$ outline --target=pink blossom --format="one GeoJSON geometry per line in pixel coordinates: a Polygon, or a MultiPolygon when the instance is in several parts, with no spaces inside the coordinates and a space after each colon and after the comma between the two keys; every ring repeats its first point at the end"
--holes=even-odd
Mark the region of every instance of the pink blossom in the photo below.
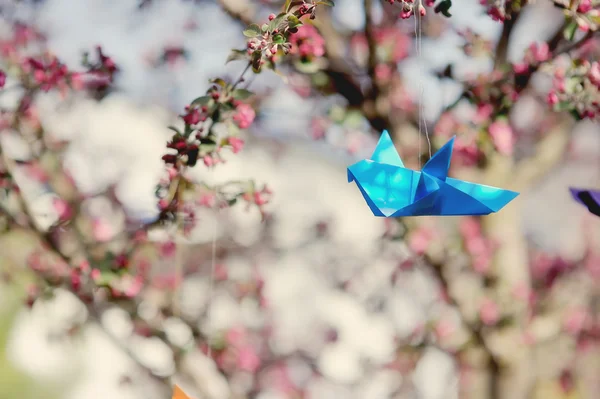
{"type": "Polygon", "coordinates": [[[529,64],[525,62],[520,62],[522,63],[513,64],[513,71],[517,74],[523,74],[529,71],[529,64]]]}
{"type": "Polygon", "coordinates": [[[244,343],[247,333],[243,327],[233,327],[226,332],[225,339],[227,344],[236,347],[240,347],[244,343]]]}
{"type": "Polygon", "coordinates": [[[540,279],[547,275],[554,263],[552,259],[546,255],[542,254],[538,254],[540,255],[534,257],[530,264],[532,275],[532,277],[536,279],[540,279]]]}
{"type": "Polygon", "coordinates": [[[447,112],[440,116],[436,125],[434,129],[434,134],[443,137],[450,137],[454,132],[456,128],[457,124],[455,117],[451,113],[447,112]]]}
{"type": "Polygon", "coordinates": [[[436,325],[434,330],[435,334],[439,340],[442,340],[450,336],[456,331],[456,327],[454,324],[447,320],[440,320],[436,325]]]}
{"type": "Polygon", "coordinates": [[[201,195],[198,201],[198,205],[211,208],[215,205],[216,199],[216,197],[214,193],[206,193],[201,195]]]}
{"type": "Polygon", "coordinates": [[[54,198],[53,201],[53,206],[58,215],[60,220],[68,220],[71,216],[72,214],[71,209],[68,203],[62,199],[60,198],[54,198]]]}
{"type": "Polygon", "coordinates": [[[256,114],[254,110],[250,105],[243,103],[239,103],[236,108],[236,112],[233,117],[233,119],[241,129],[245,129],[249,127],[253,122],[255,118],[256,114]]]}
{"type": "Polygon", "coordinates": [[[529,49],[533,58],[535,62],[539,63],[547,61],[551,56],[549,47],[547,43],[543,42],[544,43],[533,43],[529,49]]]}
{"type": "Polygon", "coordinates": [[[167,199],[162,199],[158,201],[158,206],[160,210],[165,210],[169,207],[170,203],[167,199]]]}
{"type": "Polygon", "coordinates": [[[292,45],[291,54],[297,54],[303,57],[322,57],[325,53],[325,42],[323,38],[315,27],[311,25],[303,25],[298,30],[298,31],[290,36],[290,41],[292,45]]]}
{"type": "Polygon", "coordinates": [[[410,238],[408,243],[410,248],[416,253],[420,255],[424,254],[429,246],[433,238],[433,233],[430,229],[422,227],[413,233],[410,238]]]}
{"type": "Polygon", "coordinates": [[[37,163],[33,163],[29,165],[28,165],[26,169],[28,176],[34,179],[38,182],[43,183],[48,181],[49,177],[45,170],[38,164],[37,163]]]}
{"type": "Polygon", "coordinates": [[[485,298],[482,303],[480,307],[479,313],[481,321],[486,325],[489,326],[495,325],[498,321],[500,317],[500,311],[498,305],[492,300],[488,298],[485,298]]]}
{"type": "Polygon", "coordinates": [[[239,153],[242,149],[244,145],[244,140],[236,137],[230,137],[229,136],[228,141],[229,144],[232,148],[233,153],[239,153]]]}
{"type": "Polygon", "coordinates": [[[584,13],[584,14],[588,12],[592,9],[592,4],[591,0],[580,0],[578,6],[577,11],[580,13],[584,13]]]}
{"type": "Polygon", "coordinates": [[[240,348],[237,355],[237,366],[242,370],[254,373],[260,366],[261,361],[254,348],[250,346],[245,346],[240,348]]]}
{"type": "Polygon", "coordinates": [[[203,164],[204,162],[205,166],[209,167],[213,166],[216,163],[214,158],[209,155],[205,155],[203,158],[203,164]]]}
{"type": "Polygon", "coordinates": [[[321,118],[314,118],[311,122],[311,134],[312,138],[316,140],[324,138],[326,133],[326,126],[327,122],[325,119],[321,118]]]}
{"type": "Polygon", "coordinates": [[[582,308],[577,308],[575,309],[571,309],[567,314],[564,320],[563,326],[566,332],[570,334],[575,336],[579,334],[583,329],[589,316],[587,310],[582,308]]]}
{"type": "Polygon", "coordinates": [[[476,114],[474,120],[475,123],[480,123],[488,121],[494,110],[494,107],[490,104],[480,104],[477,108],[476,114]]]}
{"type": "Polygon", "coordinates": [[[473,217],[466,217],[461,219],[459,227],[460,232],[463,236],[464,239],[468,239],[476,237],[481,234],[481,230],[480,223],[473,217]]]}
{"type": "Polygon", "coordinates": [[[4,71],[0,70],[0,89],[1,89],[5,86],[6,80],[6,75],[4,71]]]}
{"type": "Polygon", "coordinates": [[[484,252],[473,257],[473,261],[472,262],[474,271],[481,275],[484,275],[488,273],[492,264],[492,260],[491,256],[488,252],[484,252]]]}
{"type": "Polygon", "coordinates": [[[175,242],[173,241],[168,241],[163,243],[162,243],[159,248],[160,256],[164,258],[169,258],[174,256],[176,252],[177,246],[175,242]]]}
{"type": "Polygon", "coordinates": [[[126,288],[124,291],[125,296],[132,298],[138,295],[141,291],[143,287],[144,283],[143,278],[140,276],[136,276],[132,278],[130,277],[126,288]]]}
{"type": "Polygon", "coordinates": [[[186,124],[190,125],[194,125],[200,122],[201,119],[199,110],[196,108],[192,108],[188,106],[187,108],[186,106],[186,114],[182,116],[182,118],[186,124]]]}
{"type": "Polygon", "coordinates": [[[504,120],[497,120],[489,126],[489,133],[496,148],[500,154],[508,156],[512,154],[515,141],[513,130],[508,122],[504,120]]]}
{"type": "Polygon", "coordinates": [[[101,271],[98,269],[92,269],[90,273],[90,277],[96,282],[98,282],[101,278],[101,271]]]}
{"type": "Polygon", "coordinates": [[[110,225],[105,221],[101,219],[97,219],[93,221],[92,229],[93,233],[95,239],[102,242],[109,241],[112,237],[114,233],[110,225]]]}
{"type": "Polygon", "coordinates": [[[600,63],[598,62],[593,62],[588,73],[588,77],[592,84],[593,84],[600,89],[600,63]]]}
{"type": "Polygon", "coordinates": [[[548,104],[552,106],[558,103],[559,99],[558,100],[558,95],[554,92],[552,91],[548,93],[547,100],[548,104]]]}
{"type": "Polygon", "coordinates": [[[455,152],[460,156],[457,158],[462,166],[471,166],[475,165],[478,161],[481,154],[477,145],[476,141],[472,138],[468,138],[459,136],[455,142],[455,152]]]}
{"type": "Polygon", "coordinates": [[[378,64],[375,69],[375,76],[377,80],[382,81],[386,81],[390,79],[392,75],[392,69],[389,65],[385,64],[378,64]]]}

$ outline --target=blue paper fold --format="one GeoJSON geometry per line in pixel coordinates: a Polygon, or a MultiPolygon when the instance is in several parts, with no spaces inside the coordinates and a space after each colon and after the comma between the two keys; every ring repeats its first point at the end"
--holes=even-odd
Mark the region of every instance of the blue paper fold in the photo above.
{"type": "Polygon", "coordinates": [[[386,217],[420,216],[429,215],[449,216],[472,215],[485,215],[497,212],[519,195],[519,193],[503,189],[450,178],[448,174],[455,137],[450,140],[425,164],[420,172],[405,168],[403,163],[387,131],[384,131],[371,158],[360,161],[348,167],[348,182],[355,182],[370,208],[375,216],[386,217]]]}

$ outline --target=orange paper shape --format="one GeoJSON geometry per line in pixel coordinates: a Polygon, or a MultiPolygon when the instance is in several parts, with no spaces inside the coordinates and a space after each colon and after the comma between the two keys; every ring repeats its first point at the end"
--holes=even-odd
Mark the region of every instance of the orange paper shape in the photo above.
{"type": "Polygon", "coordinates": [[[175,384],[174,389],[172,399],[192,399],[191,397],[186,394],[183,390],[176,385],[175,384]]]}

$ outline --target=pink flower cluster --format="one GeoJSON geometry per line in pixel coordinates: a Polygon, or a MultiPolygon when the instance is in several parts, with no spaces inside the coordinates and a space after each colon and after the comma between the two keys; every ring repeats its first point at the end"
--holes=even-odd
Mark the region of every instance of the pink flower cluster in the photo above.
{"type": "MultiPolygon", "coordinates": [[[[236,102],[236,108],[235,113],[233,117],[234,122],[242,129],[247,129],[253,122],[256,116],[254,109],[250,105],[240,102],[236,102]]],[[[234,147],[234,152],[239,152],[235,149],[234,147]]]]}
{"type": "Polygon", "coordinates": [[[504,1],[500,0],[480,0],[480,4],[487,7],[487,14],[495,21],[504,22],[508,17],[507,10],[510,9],[512,1],[508,0],[504,1]]]}
{"type": "Polygon", "coordinates": [[[220,369],[231,372],[237,369],[238,370],[255,373],[261,365],[261,359],[256,350],[256,346],[252,341],[251,336],[246,329],[238,327],[230,329],[225,336],[225,348],[216,355],[217,363],[220,369]]]}
{"type": "Polygon", "coordinates": [[[427,250],[429,246],[433,240],[436,236],[436,232],[432,228],[425,226],[420,226],[419,228],[412,232],[409,238],[408,243],[409,247],[418,255],[423,255],[427,250]]]}
{"type": "MultiPolygon", "coordinates": [[[[407,35],[398,27],[391,27],[387,28],[375,28],[373,35],[379,49],[376,54],[377,64],[375,68],[375,74],[377,79],[382,82],[389,81],[392,76],[396,64],[407,57],[409,55],[412,44],[411,38],[407,35]]],[[[362,33],[358,33],[353,35],[350,41],[350,46],[353,56],[362,64],[366,63],[368,56],[368,42],[366,36],[362,33]]]]}
{"type": "Polygon", "coordinates": [[[575,269],[576,265],[575,263],[565,260],[559,257],[550,256],[543,253],[534,253],[531,258],[530,265],[531,273],[535,283],[543,288],[548,289],[552,287],[558,278],[575,269]]]}
{"type": "Polygon", "coordinates": [[[28,74],[31,74],[36,82],[43,91],[48,91],[56,87],[56,88],[63,89],[67,87],[67,81],[69,73],[68,68],[63,64],[53,55],[47,55],[46,57],[34,58],[27,58],[22,67],[23,71],[28,74]]]}
{"type": "Polygon", "coordinates": [[[507,119],[498,119],[489,126],[488,130],[493,143],[498,152],[503,155],[508,156],[512,155],[515,143],[515,136],[512,128],[510,124],[507,119]]]}
{"type": "Polygon", "coordinates": [[[513,65],[513,69],[516,74],[524,74],[530,72],[532,68],[550,59],[551,57],[551,53],[548,45],[545,41],[541,43],[532,43],[525,53],[525,56],[522,62],[513,65]]]}
{"type": "Polygon", "coordinates": [[[452,167],[468,167],[476,165],[483,156],[483,154],[477,144],[477,132],[473,127],[460,122],[456,118],[451,112],[444,112],[440,117],[434,129],[434,135],[440,139],[440,142],[446,142],[452,136],[456,134],[456,138],[454,146],[452,167]]]}
{"type": "Polygon", "coordinates": [[[322,57],[325,53],[325,42],[323,38],[316,28],[312,25],[304,25],[299,27],[297,32],[290,35],[290,42],[292,46],[290,50],[290,54],[299,56],[302,61],[309,61],[315,58],[322,57]]]}
{"type": "Polygon", "coordinates": [[[421,17],[426,15],[426,10],[424,6],[431,7],[435,4],[435,0],[426,0],[423,2],[420,0],[414,1],[416,0],[386,0],[392,5],[397,4],[400,6],[401,10],[399,17],[402,19],[407,19],[414,15],[417,9],[421,17]]]}
{"type": "Polygon", "coordinates": [[[596,0],[581,0],[577,1],[561,0],[553,0],[556,4],[568,11],[569,15],[577,26],[578,29],[583,32],[594,31],[598,30],[600,27],[600,3],[596,0]]]}
{"type": "Polygon", "coordinates": [[[597,61],[590,62],[584,59],[581,64],[566,70],[557,67],[554,72],[553,87],[547,96],[547,101],[555,110],[560,111],[568,110],[574,112],[581,118],[595,119],[600,115],[600,63],[597,61]]]}
{"type": "Polygon", "coordinates": [[[496,246],[493,241],[485,237],[482,231],[480,221],[473,217],[466,217],[461,220],[459,228],[464,243],[464,247],[469,255],[471,256],[473,269],[479,274],[486,275],[489,271],[492,263],[492,259],[496,246]]]}

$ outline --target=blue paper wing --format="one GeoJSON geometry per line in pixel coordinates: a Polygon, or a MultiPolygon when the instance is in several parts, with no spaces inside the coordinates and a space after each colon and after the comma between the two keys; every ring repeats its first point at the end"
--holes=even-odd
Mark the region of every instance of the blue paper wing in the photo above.
{"type": "Polygon", "coordinates": [[[355,180],[361,192],[376,216],[389,216],[399,209],[403,208],[412,203],[415,193],[420,173],[404,168],[391,165],[382,164],[367,160],[363,160],[349,167],[348,172],[349,181],[355,180]]]}
{"type": "Polygon", "coordinates": [[[370,160],[384,164],[387,164],[399,167],[405,167],[395,147],[387,130],[384,130],[372,155],[370,160]]]}
{"type": "MultiPolygon", "coordinates": [[[[495,187],[478,184],[451,178],[446,178],[446,184],[465,194],[491,210],[487,213],[497,212],[519,195],[519,193],[495,187]]],[[[449,206],[456,208],[462,207],[466,211],[470,210],[466,203],[464,206],[450,202],[449,206]]],[[[461,213],[467,215],[470,213],[461,213]]]]}
{"type": "Polygon", "coordinates": [[[449,168],[450,167],[451,159],[455,137],[454,136],[441,148],[436,152],[422,168],[422,172],[430,175],[440,180],[445,181],[447,177],[449,168]]]}

